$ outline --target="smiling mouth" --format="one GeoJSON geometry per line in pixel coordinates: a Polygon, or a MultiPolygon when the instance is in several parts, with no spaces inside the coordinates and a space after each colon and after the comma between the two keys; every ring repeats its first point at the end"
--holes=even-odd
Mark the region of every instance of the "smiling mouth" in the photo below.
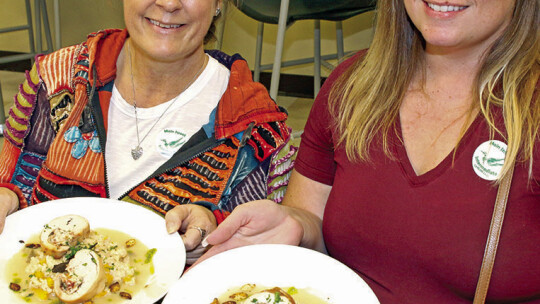
{"type": "Polygon", "coordinates": [[[147,18],[151,24],[152,24],[165,29],[172,29],[179,28],[183,25],[181,24],[167,24],[161,23],[158,21],[151,19],[147,18]]]}
{"type": "Polygon", "coordinates": [[[449,12],[460,11],[465,9],[469,6],[465,6],[445,5],[440,5],[429,3],[426,2],[427,5],[433,10],[437,12],[449,12]]]}

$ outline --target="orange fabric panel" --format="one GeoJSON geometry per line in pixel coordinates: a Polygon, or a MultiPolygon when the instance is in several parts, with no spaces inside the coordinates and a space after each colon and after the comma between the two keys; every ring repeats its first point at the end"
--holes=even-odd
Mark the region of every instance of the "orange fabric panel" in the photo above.
{"type": "Polygon", "coordinates": [[[75,105],[67,121],[59,131],[50,148],[45,164],[51,171],[56,172],[66,178],[76,180],[81,180],[81,176],[85,178],[84,182],[91,184],[105,184],[104,171],[104,162],[102,153],[96,153],[88,149],[85,155],[79,159],[74,158],[71,154],[72,149],[75,143],[68,143],[63,136],[68,129],[74,126],[78,126],[82,111],[87,102],[86,97],[86,89],[84,85],[78,85],[76,91],[83,91],[75,93],[75,105]]]}
{"type": "Polygon", "coordinates": [[[100,106],[102,112],[104,128],[106,133],[108,130],[108,116],[110,101],[112,94],[111,92],[103,90],[102,90],[98,92],[99,96],[100,106]]]}
{"type": "Polygon", "coordinates": [[[21,153],[21,150],[10,142],[5,139],[2,151],[0,155],[0,182],[5,183],[9,183],[12,177],[15,170],[17,161],[21,153]]]}
{"type": "MultiPolygon", "coordinates": [[[[102,31],[96,33],[94,38],[89,39],[88,42],[89,53],[96,55],[91,59],[90,66],[97,62],[96,69],[99,80],[98,84],[103,85],[113,80],[116,76],[116,62],[119,55],[128,36],[127,30],[110,29],[102,31]],[[107,36],[107,39],[103,39],[104,36],[107,36]]],[[[94,80],[90,79],[91,83],[94,80]]]]}
{"type": "MultiPolygon", "coordinates": [[[[64,185],[76,185],[81,187],[101,197],[106,197],[105,186],[102,184],[90,184],[70,179],[52,172],[44,165],[41,170],[38,178],[42,178],[50,181],[55,184],[64,185]]],[[[57,199],[51,196],[50,199],[57,199]]],[[[42,190],[44,193],[46,192],[42,190]]]]}
{"type": "Polygon", "coordinates": [[[228,88],[222,97],[221,103],[217,113],[216,122],[216,138],[222,138],[231,136],[246,129],[250,122],[254,122],[257,124],[273,121],[283,121],[287,119],[287,114],[280,111],[276,103],[270,97],[266,89],[262,84],[252,81],[252,76],[246,61],[242,60],[237,60],[232,64],[228,88]]]}
{"type": "Polygon", "coordinates": [[[71,46],[73,47],[64,48],[50,55],[43,56],[39,57],[39,75],[44,82],[47,90],[47,95],[52,96],[58,92],[65,90],[72,91],[69,85],[72,79],[72,72],[71,68],[75,61],[77,52],[74,50],[79,46],[71,46]]]}

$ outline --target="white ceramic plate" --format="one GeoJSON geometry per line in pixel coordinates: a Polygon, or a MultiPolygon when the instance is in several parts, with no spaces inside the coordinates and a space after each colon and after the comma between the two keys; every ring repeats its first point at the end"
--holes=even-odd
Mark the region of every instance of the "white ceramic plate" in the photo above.
{"type": "Polygon", "coordinates": [[[291,286],[308,289],[311,293],[323,299],[329,298],[328,302],[332,304],[372,304],[379,303],[373,292],[365,282],[352,270],[338,261],[328,256],[315,251],[295,246],[281,245],[253,245],[230,250],[209,258],[185,273],[171,288],[162,304],[210,304],[213,300],[226,292],[229,288],[241,286],[247,283],[253,283],[269,287],[287,287],[291,286]]]}
{"type": "Polygon", "coordinates": [[[153,259],[155,273],[149,279],[149,287],[135,294],[132,300],[125,303],[134,304],[145,304],[152,303],[163,297],[174,282],[178,280],[184,268],[186,256],[184,244],[178,234],[167,234],[165,226],[164,218],[150,210],[134,204],[110,199],[98,198],[68,198],[39,204],[18,211],[7,217],[4,231],[0,236],[0,302],[13,304],[18,303],[26,303],[9,289],[8,277],[6,273],[6,262],[24,246],[18,240],[26,240],[31,236],[39,233],[45,224],[57,216],[72,214],[80,215],[88,219],[91,229],[100,228],[112,229],[126,233],[138,239],[148,247],[157,249],[153,259]]]}

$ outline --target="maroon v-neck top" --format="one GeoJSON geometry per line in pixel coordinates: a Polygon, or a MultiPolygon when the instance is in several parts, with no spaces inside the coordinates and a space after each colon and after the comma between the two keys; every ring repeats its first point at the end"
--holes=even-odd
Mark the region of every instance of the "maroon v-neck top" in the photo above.
{"type": "MultiPolygon", "coordinates": [[[[478,146],[490,139],[487,124],[478,117],[469,128],[455,153],[450,153],[436,168],[420,176],[416,175],[408,159],[405,148],[399,139],[401,130],[390,132],[390,147],[395,159],[388,158],[382,151],[379,136],[371,146],[369,162],[353,163],[349,161],[343,148],[335,146],[336,137],[327,108],[328,94],[332,83],[359,56],[355,56],[339,66],[326,82],[314,104],[303,135],[295,168],[301,175],[333,187],[325,209],[323,224],[324,239],[330,255],[346,264],[364,278],[374,291],[382,303],[470,303],[473,297],[489,228],[497,189],[491,182],[478,176],[473,169],[473,155],[478,146]]],[[[519,302],[540,303],[540,153],[537,148],[534,157],[533,179],[528,179],[528,164],[519,164],[516,168],[488,296],[488,302],[513,303],[519,302]]],[[[494,139],[505,141],[499,137],[494,139]]]]}

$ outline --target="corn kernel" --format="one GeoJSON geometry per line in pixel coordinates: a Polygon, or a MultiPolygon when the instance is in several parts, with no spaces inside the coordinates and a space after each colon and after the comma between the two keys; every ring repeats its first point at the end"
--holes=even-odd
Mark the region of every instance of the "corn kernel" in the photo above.
{"type": "Polygon", "coordinates": [[[114,277],[109,273],[106,273],[106,282],[107,284],[105,285],[110,285],[113,281],[114,277]]]}
{"type": "Polygon", "coordinates": [[[36,271],[34,274],[35,277],[39,279],[43,279],[45,277],[42,271],[36,271]]]}
{"type": "Polygon", "coordinates": [[[47,300],[48,298],[48,293],[42,289],[38,288],[34,289],[33,288],[34,293],[39,299],[43,300],[47,300]]]}
{"type": "Polygon", "coordinates": [[[47,285],[49,288],[53,288],[54,286],[54,281],[51,277],[47,277],[46,279],[47,283],[47,285]]]}

